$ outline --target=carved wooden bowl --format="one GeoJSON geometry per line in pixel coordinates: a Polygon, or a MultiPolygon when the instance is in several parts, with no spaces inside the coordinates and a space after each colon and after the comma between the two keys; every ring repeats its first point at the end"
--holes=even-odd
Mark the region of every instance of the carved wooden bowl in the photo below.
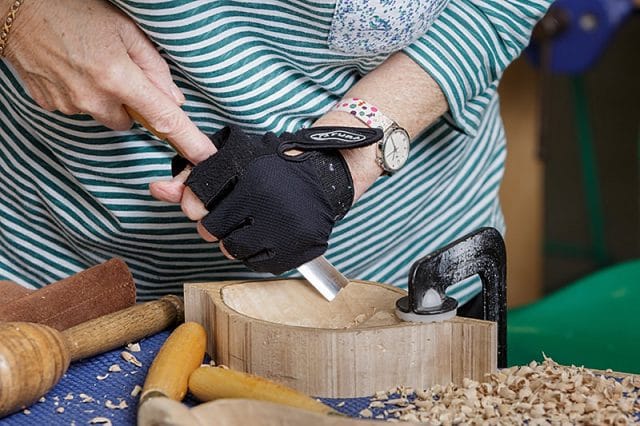
{"type": "Polygon", "coordinates": [[[185,284],[185,306],[186,320],[200,322],[208,332],[208,352],[217,363],[274,380],[313,396],[339,398],[365,396],[400,385],[422,389],[434,384],[460,383],[464,377],[480,380],[497,368],[497,339],[495,323],[458,317],[443,322],[427,323],[410,323],[399,320],[395,314],[395,300],[405,295],[405,291],[388,285],[363,281],[352,281],[332,302],[328,302],[304,281],[293,279],[277,280],[185,284]]]}

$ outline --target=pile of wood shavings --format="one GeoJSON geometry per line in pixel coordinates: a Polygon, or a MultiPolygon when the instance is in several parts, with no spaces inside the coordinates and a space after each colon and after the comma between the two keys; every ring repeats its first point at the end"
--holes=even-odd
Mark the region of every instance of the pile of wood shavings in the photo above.
{"type": "Polygon", "coordinates": [[[462,386],[453,385],[443,386],[437,385],[423,391],[400,387],[386,391],[377,392],[369,407],[360,413],[361,417],[382,419],[389,417],[389,421],[408,421],[421,422],[431,425],[462,425],[466,424],[507,425],[521,424],[536,425],[621,425],[640,424],[640,376],[630,376],[620,379],[604,376],[583,367],[561,366],[546,356],[542,365],[532,361],[528,366],[514,367],[488,375],[486,381],[481,383],[465,378],[462,386]]]}

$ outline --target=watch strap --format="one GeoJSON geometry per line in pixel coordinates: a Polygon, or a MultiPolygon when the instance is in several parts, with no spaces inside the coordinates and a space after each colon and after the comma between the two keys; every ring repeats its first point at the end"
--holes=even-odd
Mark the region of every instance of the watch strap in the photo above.
{"type": "Polygon", "coordinates": [[[349,113],[361,121],[369,127],[381,129],[385,131],[394,125],[394,121],[384,115],[379,108],[360,98],[351,98],[339,101],[333,108],[333,110],[349,113]]]}

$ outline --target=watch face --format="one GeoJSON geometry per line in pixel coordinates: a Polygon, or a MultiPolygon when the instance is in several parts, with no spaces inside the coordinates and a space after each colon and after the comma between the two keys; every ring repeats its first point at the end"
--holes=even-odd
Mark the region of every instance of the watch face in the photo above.
{"type": "Polygon", "coordinates": [[[397,171],[405,164],[409,156],[410,140],[409,136],[405,130],[400,128],[397,128],[387,135],[384,142],[383,149],[383,160],[385,168],[390,171],[397,171]]]}

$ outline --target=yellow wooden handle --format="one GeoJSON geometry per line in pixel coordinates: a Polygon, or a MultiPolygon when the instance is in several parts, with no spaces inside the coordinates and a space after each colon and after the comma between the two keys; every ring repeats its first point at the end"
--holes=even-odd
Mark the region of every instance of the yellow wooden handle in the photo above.
{"type": "Polygon", "coordinates": [[[189,389],[195,397],[202,401],[208,401],[221,398],[240,398],[260,400],[273,402],[323,414],[335,413],[335,411],[326,405],[308,396],[288,387],[261,377],[237,371],[216,367],[200,367],[193,372],[189,380],[189,389]]]}
{"type": "Polygon", "coordinates": [[[204,357],[206,344],[206,332],[200,324],[193,322],[186,322],[175,329],[163,345],[151,366],[145,381],[141,397],[141,403],[154,396],[163,396],[178,401],[183,399],[187,391],[189,377],[193,371],[201,365],[204,357]]]}

